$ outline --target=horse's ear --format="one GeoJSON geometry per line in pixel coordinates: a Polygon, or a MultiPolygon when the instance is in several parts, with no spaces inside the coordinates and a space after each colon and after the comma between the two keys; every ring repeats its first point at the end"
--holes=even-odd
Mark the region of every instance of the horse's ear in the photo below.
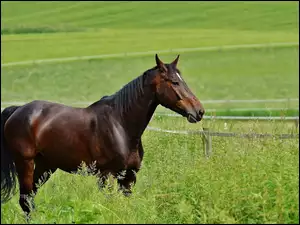
{"type": "Polygon", "coordinates": [[[157,54],[156,53],[155,58],[157,67],[162,71],[165,72],[167,71],[167,69],[164,64],[159,58],[157,54]]]}
{"type": "Polygon", "coordinates": [[[176,58],[171,64],[175,66],[176,68],[179,58],[180,55],[179,54],[176,58]]]}

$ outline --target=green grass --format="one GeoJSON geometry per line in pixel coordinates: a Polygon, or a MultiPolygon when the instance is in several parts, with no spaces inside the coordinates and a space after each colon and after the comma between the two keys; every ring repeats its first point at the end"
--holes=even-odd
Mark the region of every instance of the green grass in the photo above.
{"type": "Polygon", "coordinates": [[[281,117],[294,116],[299,116],[299,109],[270,109],[262,110],[264,109],[258,110],[249,110],[251,109],[245,110],[241,110],[235,111],[234,109],[220,110],[214,110],[210,112],[207,112],[207,114],[210,114],[214,116],[243,116],[247,117],[256,116],[266,116],[264,117],[273,116],[281,117]]]}
{"type": "Polygon", "coordinates": [[[229,120],[225,121],[213,119],[205,119],[201,122],[196,124],[191,124],[187,122],[186,118],[180,117],[168,117],[160,115],[155,115],[148,126],[164,129],[171,130],[178,130],[180,131],[185,130],[190,131],[201,130],[204,128],[208,128],[212,131],[229,132],[246,133],[253,132],[258,133],[281,134],[297,134],[300,128],[295,126],[295,121],[288,121],[277,120],[261,121],[257,120],[247,121],[239,121],[229,120]]]}
{"type": "MultiPolygon", "coordinates": [[[[298,47],[286,47],[282,48],[245,49],[222,51],[185,53],[181,55],[178,66],[182,73],[183,77],[192,90],[200,100],[221,99],[266,99],[289,98],[298,98],[299,78],[298,73],[299,69],[297,56],[299,51],[298,47]]],[[[104,95],[112,94],[118,90],[125,84],[155,65],[154,56],[143,56],[118,59],[95,60],[26,66],[8,67],[2,68],[2,90],[1,101],[30,101],[36,99],[44,99],[68,103],[79,101],[96,101],[104,95]]],[[[294,108],[299,106],[299,102],[291,102],[289,106],[284,103],[267,103],[259,105],[255,103],[243,104],[244,108],[271,107],[294,108]]],[[[240,103],[231,103],[228,107],[223,104],[211,105],[203,105],[207,108],[242,108],[240,103]]],[[[161,57],[163,61],[169,62],[174,59],[176,55],[167,55],[161,57]]]]}
{"type": "MultiPolygon", "coordinates": [[[[32,223],[140,223],[299,223],[299,217],[299,181],[299,158],[298,139],[280,141],[275,139],[246,139],[213,137],[213,156],[208,160],[203,157],[202,139],[198,136],[188,136],[166,134],[146,131],[143,137],[143,141],[145,148],[145,157],[142,168],[137,176],[137,182],[132,197],[126,198],[116,191],[99,191],[94,177],[87,177],[76,175],[71,175],[58,171],[40,190],[36,198],[36,210],[32,216],[32,223]]],[[[2,206],[1,221],[9,223],[23,221],[22,213],[18,203],[18,196],[15,196],[11,201],[2,206]]],[[[276,130],[285,126],[269,122],[269,129],[276,130]]],[[[258,123],[244,123],[244,129],[251,127],[259,127],[258,123]]],[[[164,120],[160,122],[160,126],[171,126],[164,120]]]]}
{"type": "Polygon", "coordinates": [[[253,1],[245,2],[171,2],[164,1],[156,2],[62,2],[57,3],[49,2],[30,3],[24,2],[8,2],[3,1],[1,5],[2,28],[23,26],[32,27],[46,26],[59,27],[63,26],[89,29],[114,28],[162,28],[166,29],[173,28],[204,29],[202,28],[215,29],[254,30],[267,31],[271,30],[292,31],[297,32],[298,13],[298,2],[257,2],[253,1]]]}
{"type": "Polygon", "coordinates": [[[156,29],[120,29],[116,30],[112,29],[103,29],[105,30],[92,32],[78,32],[39,34],[29,34],[3,35],[1,39],[3,51],[7,53],[2,57],[3,63],[18,61],[34,60],[38,59],[83,56],[129,52],[157,51],[181,48],[189,48],[211,46],[265,43],[284,42],[298,42],[299,38],[298,33],[291,32],[287,31],[283,32],[276,31],[272,32],[254,31],[242,31],[215,29],[206,30],[204,29],[197,30],[179,29],[170,29],[166,30],[156,29]]]}
{"type": "MultiPolygon", "coordinates": [[[[208,116],[228,116],[249,117],[292,117],[299,116],[299,109],[295,108],[294,109],[288,108],[281,108],[283,109],[277,108],[273,109],[273,108],[268,109],[268,108],[249,109],[237,108],[230,108],[226,109],[206,109],[206,111],[205,115],[208,116]]],[[[164,113],[168,111],[166,110],[161,110],[159,115],[164,115],[164,113]]]]}
{"type": "Polygon", "coordinates": [[[9,28],[5,28],[1,29],[1,35],[12,34],[26,34],[30,33],[32,34],[39,33],[37,34],[44,33],[48,33],[65,32],[71,32],[80,31],[80,29],[76,29],[58,28],[48,27],[44,26],[46,27],[25,27],[9,28]]]}
{"type": "MultiPolygon", "coordinates": [[[[40,190],[36,197],[36,209],[33,213],[31,223],[218,223],[299,223],[299,139],[279,140],[275,138],[251,139],[212,137],[213,156],[209,159],[205,158],[201,137],[162,133],[146,130],[142,138],[145,152],[142,168],[138,174],[134,194],[129,198],[124,197],[114,189],[99,191],[94,177],[67,174],[58,170],[40,190]]],[[[17,2],[1,1],[1,31],[2,63],[42,59],[156,50],[163,61],[170,62],[178,53],[160,54],[160,50],[214,46],[282,42],[299,42],[299,2],[127,2],[17,2]]],[[[299,44],[294,46],[187,52],[182,53],[178,65],[187,84],[201,101],[220,99],[264,99],[299,98],[299,44]]],[[[27,102],[37,99],[62,102],[68,104],[79,101],[95,102],[104,95],[111,94],[155,64],[154,55],[104,59],[5,67],[1,68],[1,101],[22,101],[27,102]]],[[[204,127],[213,131],[246,133],[299,134],[299,129],[294,122],[270,121],[256,121],[248,122],[205,120],[196,124],[189,124],[185,118],[154,116],[149,126],[172,130],[198,130],[204,127]]],[[[219,114],[238,113],[229,111],[235,108],[262,108],[266,110],[254,112],[258,115],[270,112],[270,108],[287,109],[286,115],[298,114],[299,102],[267,103],[204,103],[205,109],[217,109],[219,114]]],[[[25,223],[17,195],[12,200],[1,206],[1,223],[25,223]]],[[[158,107],[158,112],[171,112],[164,108],[158,107]]],[[[237,112],[243,115],[250,115],[253,111],[237,112]]],[[[280,110],[271,112],[273,116],[280,114],[280,110]]]]}
{"type": "Polygon", "coordinates": [[[2,8],[1,22],[3,34],[16,33],[11,35],[1,35],[2,48],[4,53],[2,59],[2,63],[39,59],[129,52],[156,50],[165,50],[177,48],[189,48],[209,46],[264,43],[283,42],[299,42],[297,2],[216,2],[167,2],[159,2],[159,8],[155,2],[79,2],[70,3],[63,2],[55,3],[49,2],[33,4],[20,2],[1,2],[2,8]],[[27,30],[28,34],[19,34],[27,30]],[[39,32],[46,32],[43,34],[36,34],[39,32]]]}

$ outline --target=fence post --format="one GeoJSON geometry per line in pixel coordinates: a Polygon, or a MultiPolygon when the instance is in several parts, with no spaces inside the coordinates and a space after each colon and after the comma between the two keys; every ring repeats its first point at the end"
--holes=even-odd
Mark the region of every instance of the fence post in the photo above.
{"type": "Polygon", "coordinates": [[[208,158],[211,156],[212,152],[212,139],[210,134],[209,133],[209,128],[203,128],[204,134],[203,132],[202,139],[204,144],[205,152],[205,157],[208,158]]]}
{"type": "Polygon", "coordinates": [[[297,129],[299,125],[299,118],[295,120],[295,124],[296,128],[297,129]]]}

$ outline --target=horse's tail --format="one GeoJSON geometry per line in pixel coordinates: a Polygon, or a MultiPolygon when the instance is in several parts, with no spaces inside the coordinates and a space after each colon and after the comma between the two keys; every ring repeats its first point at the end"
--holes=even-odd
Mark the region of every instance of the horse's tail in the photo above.
{"type": "Polygon", "coordinates": [[[12,106],[5,108],[1,113],[1,203],[7,202],[11,197],[11,196],[15,194],[16,188],[16,171],[13,158],[11,153],[7,147],[7,144],[4,135],[4,127],[6,122],[9,118],[20,106],[12,106]]]}

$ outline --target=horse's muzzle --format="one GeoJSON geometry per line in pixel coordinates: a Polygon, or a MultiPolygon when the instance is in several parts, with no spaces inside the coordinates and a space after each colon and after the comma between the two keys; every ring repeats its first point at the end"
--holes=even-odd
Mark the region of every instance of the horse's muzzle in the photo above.
{"type": "Polygon", "coordinates": [[[205,112],[204,109],[202,109],[197,112],[199,113],[188,113],[187,116],[187,120],[191,123],[196,123],[202,120],[203,116],[205,112]]]}

